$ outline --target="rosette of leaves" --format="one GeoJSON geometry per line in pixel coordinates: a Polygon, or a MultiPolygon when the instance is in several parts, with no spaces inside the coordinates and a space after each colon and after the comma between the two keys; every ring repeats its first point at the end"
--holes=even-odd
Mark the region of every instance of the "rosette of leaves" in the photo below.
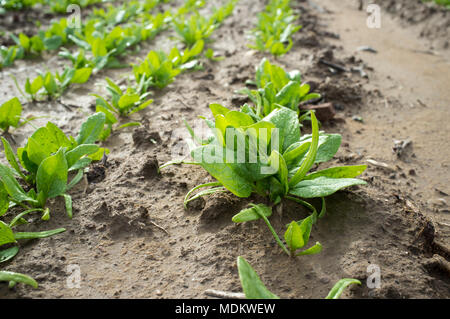
{"type": "Polygon", "coordinates": [[[62,196],[65,200],[67,215],[72,218],[72,198],[67,192],[80,181],[83,176],[84,170],[93,160],[99,160],[103,155],[103,150],[96,145],[105,123],[105,113],[96,113],[88,118],[82,125],[79,134],[76,138],[64,134],[55,124],[48,122],[46,126],[38,129],[29,137],[25,146],[17,149],[16,155],[9,143],[2,137],[5,155],[10,166],[0,164],[0,209],[1,215],[7,212],[9,207],[22,206],[27,212],[38,211],[44,212],[43,218],[48,220],[49,214],[45,209],[48,199],[62,196]],[[74,177],[69,180],[69,175],[73,172],[74,177]]]}
{"type": "Polygon", "coordinates": [[[286,107],[300,114],[299,107],[299,103],[321,98],[320,94],[310,92],[310,85],[306,83],[302,83],[300,72],[296,70],[288,72],[279,66],[270,63],[265,57],[257,67],[254,81],[247,81],[247,84],[256,86],[257,90],[251,90],[247,88],[242,89],[237,93],[247,94],[255,106],[252,107],[254,115],[260,118],[268,115],[275,109],[281,106],[286,107]]]}
{"type": "Polygon", "coordinates": [[[288,52],[293,47],[292,35],[301,29],[303,27],[301,26],[293,24],[298,17],[293,14],[293,11],[290,7],[290,0],[270,0],[264,11],[259,14],[257,26],[253,31],[255,41],[254,45],[250,45],[251,48],[261,51],[266,51],[275,56],[280,56],[288,52]]]}
{"type": "Polygon", "coordinates": [[[313,112],[311,113],[312,127],[312,134],[301,136],[300,127],[296,111],[280,106],[260,120],[249,107],[243,107],[241,111],[232,111],[218,104],[211,104],[210,108],[216,121],[205,120],[213,132],[205,141],[195,135],[192,129],[188,128],[196,144],[191,146],[191,155],[195,164],[200,165],[218,181],[197,186],[186,195],[185,205],[196,198],[217,192],[229,191],[238,197],[247,198],[254,193],[269,198],[273,205],[280,203],[283,198],[290,199],[308,207],[313,213],[305,219],[289,225],[285,234],[286,247],[273,229],[268,219],[272,213],[272,208],[263,204],[254,205],[233,217],[233,221],[237,223],[260,219],[264,220],[282,249],[291,256],[318,253],[321,249],[320,243],[298,253],[297,250],[307,246],[312,225],[325,213],[325,198],[343,188],[366,183],[362,180],[354,178],[365,170],[366,165],[335,167],[309,173],[314,164],[328,161],[333,158],[341,143],[341,136],[337,134],[327,134],[319,131],[318,122],[313,112]],[[310,204],[303,199],[323,198],[322,209],[320,213],[310,204]],[[194,192],[203,187],[212,187],[193,195],[194,192]]]}
{"type": "Polygon", "coordinates": [[[204,45],[204,40],[200,40],[191,48],[186,48],[184,51],[180,51],[177,47],[172,48],[169,54],[159,51],[150,51],[145,60],[144,60],[139,64],[133,66],[133,71],[136,82],[138,85],[138,91],[142,94],[146,92],[151,87],[155,87],[161,89],[172,83],[177,75],[186,70],[194,68],[200,63],[196,57],[203,53],[204,45]]]}
{"type": "MultiPolygon", "coordinates": [[[[100,137],[101,140],[105,140],[109,137],[113,130],[113,126],[119,122],[118,117],[127,117],[148,107],[154,100],[146,98],[151,94],[149,92],[141,94],[138,93],[135,88],[129,87],[124,91],[115,83],[110,79],[106,77],[107,84],[106,88],[111,96],[109,101],[99,95],[93,94],[96,98],[96,111],[105,113],[106,119],[105,127],[100,137]]],[[[119,130],[128,127],[142,125],[138,122],[129,122],[118,126],[115,130],[119,130]]]]}

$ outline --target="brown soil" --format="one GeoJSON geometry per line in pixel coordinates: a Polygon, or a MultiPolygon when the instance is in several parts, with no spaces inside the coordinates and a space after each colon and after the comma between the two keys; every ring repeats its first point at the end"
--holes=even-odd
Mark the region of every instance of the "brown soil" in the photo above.
{"type": "MultiPolygon", "coordinates": [[[[256,14],[263,8],[264,0],[250,7],[246,1],[239,2],[235,12],[214,36],[213,49],[227,58],[219,62],[205,62],[205,70],[183,74],[170,86],[154,95],[155,101],[150,108],[134,118],[145,123],[144,128],[116,133],[104,146],[112,150],[106,162],[93,165],[86,179],[73,190],[74,216],[71,221],[65,216],[63,202],[54,201],[51,221],[33,223],[30,230],[66,227],[68,232],[50,238],[23,243],[20,253],[10,262],[1,264],[2,269],[27,273],[39,282],[39,290],[20,285],[11,290],[0,282],[0,297],[9,298],[205,298],[204,290],[212,289],[241,292],[236,266],[236,256],[243,256],[252,264],[270,290],[285,298],[323,298],[336,281],[344,277],[359,278],[364,284],[344,292],[343,298],[449,298],[450,284],[448,269],[450,239],[448,198],[449,118],[450,55],[446,50],[432,54],[420,52],[429,50],[429,43],[414,29],[405,29],[393,15],[383,14],[383,28],[376,30],[366,28],[364,11],[359,11],[357,1],[322,0],[319,8],[308,1],[300,1],[294,6],[301,11],[300,21],[305,27],[296,35],[293,50],[276,61],[286,68],[301,70],[303,77],[324,94],[324,102],[334,102],[337,112],[335,119],[322,125],[325,131],[343,134],[343,144],[336,157],[328,165],[365,163],[369,159],[387,163],[389,169],[371,165],[362,177],[369,185],[341,191],[327,199],[327,215],[314,227],[311,242],[320,241],[325,248],[320,254],[293,259],[283,254],[262,221],[237,225],[231,223],[231,217],[253,199],[240,200],[227,193],[192,202],[186,211],[183,207],[183,199],[188,190],[198,184],[213,181],[205,171],[195,166],[172,166],[158,173],[156,164],[172,160],[171,150],[180,143],[178,132],[183,128],[183,118],[194,124],[198,116],[208,114],[208,104],[215,102],[238,108],[243,99],[232,93],[254,76],[254,68],[264,55],[247,50],[245,33],[254,25],[256,14]],[[358,72],[334,73],[320,62],[321,58],[349,68],[363,66],[369,77],[364,79],[358,72]],[[81,288],[69,289],[65,283],[69,275],[67,267],[72,264],[79,265],[81,272],[81,288]],[[381,272],[381,288],[369,289],[365,282],[369,275],[368,265],[379,265],[381,272]],[[399,157],[393,152],[394,140],[412,140],[399,157]],[[379,53],[357,52],[356,48],[365,45],[375,48],[379,53]]],[[[90,113],[92,86],[106,75],[118,79],[128,76],[129,70],[106,71],[64,96],[66,103],[80,106],[70,111],[58,104],[27,105],[25,114],[46,115],[74,136],[86,115],[90,113]]],[[[6,73],[15,74],[21,83],[37,68],[50,67],[48,60],[40,62],[24,61],[0,74],[0,103],[17,94],[6,73]]],[[[270,220],[281,235],[286,223],[307,216],[308,212],[302,206],[286,201],[270,220]]],[[[20,146],[33,129],[26,127],[14,132],[15,139],[20,146]]],[[[54,66],[62,62],[56,57],[49,57],[54,66]]],[[[159,47],[167,49],[167,42],[157,40],[159,47]]],[[[43,124],[49,119],[41,119],[34,125],[43,124]]],[[[149,50],[144,47],[141,57],[149,50]]]]}

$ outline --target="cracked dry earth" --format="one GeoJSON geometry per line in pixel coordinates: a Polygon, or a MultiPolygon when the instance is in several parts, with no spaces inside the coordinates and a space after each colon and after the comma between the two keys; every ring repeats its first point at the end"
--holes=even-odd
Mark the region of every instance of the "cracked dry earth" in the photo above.
{"type": "MultiPolygon", "coordinates": [[[[140,128],[115,134],[104,146],[112,149],[107,163],[91,166],[86,180],[73,189],[74,215],[72,220],[66,218],[62,201],[53,201],[51,221],[32,223],[35,229],[65,227],[68,231],[55,237],[24,243],[20,254],[1,268],[31,275],[39,282],[39,290],[20,285],[9,291],[6,284],[0,284],[0,297],[5,298],[205,298],[204,290],[213,289],[241,292],[236,265],[236,256],[243,256],[250,262],[270,290],[284,298],[324,298],[335,282],[344,277],[359,278],[364,284],[345,291],[343,298],[450,298],[449,257],[450,238],[449,187],[450,52],[445,45],[445,35],[432,33],[435,14],[450,18],[449,13],[431,13],[420,21],[408,19],[408,14],[417,8],[419,1],[397,1],[404,4],[402,18],[395,7],[382,4],[382,29],[367,29],[366,12],[358,10],[358,1],[292,1],[292,6],[300,12],[299,22],[304,28],[294,36],[293,50],[276,61],[285,68],[301,70],[303,78],[337,108],[336,117],[321,126],[326,132],[343,134],[343,143],[336,157],[325,165],[369,163],[362,177],[369,185],[344,190],[327,199],[327,216],[315,226],[311,241],[321,241],[324,248],[320,254],[296,259],[286,257],[276,244],[262,221],[238,225],[231,223],[231,217],[251,201],[238,199],[229,194],[217,194],[195,202],[186,211],[183,207],[183,197],[196,184],[213,181],[200,167],[172,166],[157,174],[157,165],[171,160],[171,150],[179,144],[178,133],[183,127],[183,118],[193,124],[200,115],[208,114],[208,103],[220,103],[236,109],[246,100],[233,93],[254,76],[254,69],[264,55],[248,50],[247,34],[266,2],[254,0],[251,6],[246,0],[238,3],[234,13],[214,35],[213,49],[226,58],[220,62],[205,62],[204,70],[181,75],[168,88],[155,92],[152,107],[134,117],[145,124],[140,128]],[[365,284],[370,264],[380,266],[382,287],[370,290],[365,284]],[[68,265],[80,265],[81,288],[67,289],[68,265]],[[356,72],[331,72],[330,68],[320,63],[321,58],[351,69],[363,66],[367,78],[356,72]],[[411,140],[410,144],[399,154],[392,151],[396,140],[411,140]],[[378,52],[357,51],[359,46],[369,46],[378,52]],[[415,7],[404,3],[417,2],[415,7]]],[[[25,115],[47,115],[66,132],[75,134],[84,118],[91,112],[93,85],[104,77],[97,77],[64,96],[67,103],[80,106],[69,111],[57,104],[28,105],[25,115]]],[[[18,94],[9,79],[8,72],[20,78],[33,75],[36,68],[51,67],[48,61],[21,61],[0,75],[0,103],[18,94]]],[[[307,216],[308,212],[302,206],[286,201],[272,219],[275,228],[280,234],[287,222],[307,216]]],[[[166,41],[158,40],[138,53],[143,56],[150,48],[168,49],[166,41]]],[[[20,146],[32,129],[28,127],[13,133],[20,146]]],[[[129,75],[127,70],[108,71],[103,74],[118,80],[129,75]]],[[[58,65],[60,58],[48,57],[58,65]]]]}

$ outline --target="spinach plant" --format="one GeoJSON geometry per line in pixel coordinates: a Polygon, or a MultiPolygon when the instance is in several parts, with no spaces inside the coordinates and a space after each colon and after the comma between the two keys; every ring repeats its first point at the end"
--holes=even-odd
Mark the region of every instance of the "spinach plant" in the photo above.
{"type": "Polygon", "coordinates": [[[95,143],[99,138],[105,123],[105,113],[96,113],[88,118],[83,124],[77,138],[67,137],[55,124],[48,122],[46,126],[36,130],[28,140],[25,146],[17,149],[17,154],[15,154],[9,143],[2,137],[5,155],[11,167],[0,164],[0,181],[4,187],[3,193],[3,205],[8,202],[9,206],[20,205],[28,211],[37,208],[45,208],[48,199],[60,196],[64,197],[68,217],[72,216],[72,198],[67,192],[81,180],[84,170],[92,161],[92,157],[97,155],[100,149],[95,143]],[[28,184],[27,191],[22,187],[17,178],[28,184]],[[69,181],[70,172],[76,172],[75,176],[69,181]]]}
{"type": "Polygon", "coordinates": [[[196,67],[200,62],[195,58],[202,53],[204,46],[204,40],[200,40],[191,48],[187,48],[183,51],[178,50],[175,46],[168,55],[163,52],[150,51],[145,60],[137,65],[133,65],[133,71],[135,79],[138,84],[138,88],[137,90],[140,94],[144,94],[151,87],[156,87],[160,89],[165,87],[174,81],[175,77],[182,72],[196,67]]]}
{"type": "Polygon", "coordinates": [[[250,45],[251,48],[261,51],[267,51],[276,56],[282,55],[288,52],[293,46],[292,35],[302,28],[301,26],[293,24],[298,17],[294,15],[292,10],[290,7],[290,0],[270,0],[264,11],[259,14],[257,26],[253,31],[255,41],[254,45],[250,45]]]}
{"type": "Polygon", "coordinates": [[[279,66],[272,64],[265,57],[256,68],[255,81],[249,81],[246,83],[257,86],[257,90],[251,90],[247,88],[240,90],[239,93],[243,94],[247,94],[255,106],[253,111],[257,117],[262,117],[266,116],[279,106],[283,106],[300,113],[299,108],[299,103],[315,99],[320,98],[320,94],[316,93],[310,93],[310,85],[301,82],[301,76],[300,72],[296,70],[288,72],[279,66]]]}
{"type": "MultiPolygon", "coordinates": [[[[239,256],[237,260],[238,271],[243,291],[247,299],[279,299],[279,297],[268,290],[266,286],[265,286],[256,272],[248,262],[244,258],[239,256]]],[[[347,287],[352,284],[356,284],[361,285],[360,281],[356,279],[345,278],[338,281],[333,287],[325,299],[338,299],[347,287]]]]}
{"type": "MultiPolygon", "coordinates": [[[[52,99],[60,97],[65,90],[72,84],[82,84],[88,81],[92,73],[92,67],[70,68],[66,67],[62,73],[57,72],[53,73],[49,72],[44,73],[40,72],[38,76],[31,81],[28,77],[24,87],[25,94],[26,93],[31,101],[38,101],[40,96],[47,96],[48,99],[52,99]]],[[[23,93],[23,91],[18,87],[19,91],[23,93]]]]}
{"type": "MultiPolygon", "coordinates": [[[[110,103],[104,98],[98,95],[94,94],[96,98],[96,111],[105,113],[106,119],[105,127],[100,136],[100,140],[106,140],[112,132],[114,125],[119,122],[118,117],[127,117],[148,107],[153,101],[153,100],[146,98],[151,94],[147,92],[141,95],[133,87],[129,87],[124,91],[110,79],[106,77],[107,84],[106,88],[109,92],[111,96],[110,103]]],[[[117,130],[132,126],[139,126],[140,122],[129,122],[122,125],[118,126],[117,130]]]]}
{"type": "Polygon", "coordinates": [[[202,40],[207,40],[211,36],[215,29],[216,25],[212,19],[207,19],[197,12],[188,19],[182,17],[173,20],[173,24],[175,32],[177,33],[180,40],[189,48],[196,44],[197,41],[202,40]]]}
{"type": "MultiPolygon", "coordinates": [[[[205,120],[213,133],[205,140],[199,139],[188,126],[192,138],[201,146],[191,143],[193,163],[201,166],[218,181],[197,186],[186,195],[185,206],[194,199],[212,193],[227,190],[239,197],[246,198],[255,193],[268,198],[276,206],[283,198],[290,199],[307,207],[314,213],[305,219],[289,225],[285,235],[286,247],[271,226],[268,218],[271,214],[271,208],[262,204],[254,205],[233,217],[233,222],[245,222],[258,219],[264,220],[281,248],[290,256],[319,253],[322,247],[318,242],[312,247],[297,253],[298,249],[305,247],[308,241],[312,225],[325,213],[325,198],[343,188],[366,183],[362,180],[354,178],[366,169],[366,165],[334,167],[307,174],[314,164],[328,161],[336,154],[341,142],[341,136],[337,134],[327,134],[319,131],[318,122],[313,111],[311,114],[312,134],[300,136],[300,126],[296,112],[286,107],[280,106],[260,120],[250,107],[244,105],[240,111],[232,111],[218,104],[211,104],[210,108],[216,121],[205,120]],[[323,205],[320,213],[310,204],[303,199],[322,198],[323,205]],[[209,189],[192,196],[193,192],[203,187],[214,187],[209,189]]],[[[160,168],[174,163],[170,162],[160,168]]]]}
{"type": "Polygon", "coordinates": [[[10,100],[4,103],[0,107],[0,128],[3,132],[3,134],[9,133],[9,129],[12,127],[16,128],[20,127],[24,125],[34,118],[28,119],[30,120],[21,121],[22,106],[18,98],[15,97],[10,100]]]}

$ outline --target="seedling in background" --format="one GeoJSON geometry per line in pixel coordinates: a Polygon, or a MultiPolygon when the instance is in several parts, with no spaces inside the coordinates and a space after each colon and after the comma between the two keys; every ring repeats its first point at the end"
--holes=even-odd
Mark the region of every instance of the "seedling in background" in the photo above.
{"type": "Polygon", "coordinates": [[[216,28],[216,25],[212,19],[209,20],[205,18],[196,11],[189,19],[182,18],[173,20],[174,29],[178,36],[179,40],[186,44],[189,48],[195,45],[197,41],[202,40],[206,41],[212,34],[216,28]]]}
{"type": "Polygon", "coordinates": [[[283,68],[271,63],[264,57],[256,70],[255,81],[249,81],[248,84],[255,85],[258,90],[251,90],[247,88],[240,90],[239,93],[243,94],[247,94],[254,104],[253,112],[258,118],[265,117],[281,105],[299,113],[299,103],[321,98],[320,94],[316,93],[310,93],[310,85],[301,82],[301,75],[299,71],[295,70],[287,73],[283,68]]]}
{"type": "Polygon", "coordinates": [[[267,51],[276,56],[281,56],[288,52],[293,47],[292,35],[301,29],[303,27],[293,24],[298,17],[294,15],[292,10],[290,7],[290,0],[270,0],[264,11],[259,14],[257,27],[253,31],[255,40],[255,44],[249,47],[261,51],[267,51]]]}
{"type": "Polygon", "coordinates": [[[196,58],[198,56],[203,52],[204,44],[204,40],[199,40],[191,49],[187,48],[181,52],[175,47],[171,50],[169,55],[167,55],[163,52],[150,51],[145,60],[137,65],[133,65],[133,71],[138,88],[137,90],[140,94],[144,94],[151,87],[156,87],[161,89],[172,83],[177,75],[184,71],[197,67],[199,62],[196,58]]]}
{"type": "MultiPolygon", "coordinates": [[[[27,78],[24,89],[25,93],[27,93],[31,101],[37,101],[41,95],[46,96],[50,99],[58,98],[68,88],[70,84],[82,84],[88,81],[92,73],[93,68],[87,67],[77,69],[73,68],[66,68],[61,74],[58,72],[53,73],[49,72],[45,73],[41,73],[31,81],[27,78]]],[[[21,93],[23,91],[18,88],[21,93]]]]}
{"type": "MultiPolygon", "coordinates": [[[[106,119],[105,127],[100,137],[101,140],[105,140],[109,137],[113,130],[113,125],[119,122],[118,117],[127,117],[148,107],[153,101],[153,100],[147,98],[151,93],[145,93],[141,95],[133,87],[129,87],[124,91],[110,79],[106,77],[107,85],[106,89],[110,92],[111,97],[108,102],[105,98],[95,94],[92,95],[96,97],[96,111],[105,113],[106,119]]],[[[119,126],[114,130],[119,130],[128,127],[135,126],[139,126],[140,122],[129,122],[119,126]]]]}
{"type": "MultiPolygon", "coordinates": [[[[244,293],[247,299],[280,299],[278,296],[269,291],[263,283],[260,278],[256,272],[251,266],[244,258],[239,256],[237,259],[237,264],[238,268],[239,276],[244,293]]],[[[338,281],[330,291],[328,295],[324,299],[339,299],[339,298],[346,288],[352,284],[356,284],[361,285],[360,281],[356,279],[345,278],[338,281]]]]}
{"type": "MultiPolygon", "coordinates": [[[[248,198],[254,193],[269,198],[275,206],[284,198],[300,203],[312,211],[310,218],[296,222],[301,227],[290,226],[285,237],[289,249],[286,248],[271,227],[267,219],[269,207],[265,208],[262,204],[243,211],[232,219],[236,222],[242,222],[263,218],[280,246],[289,256],[316,253],[322,248],[319,243],[297,255],[296,250],[306,245],[311,227],[317,219],[325,214],[325,204],[319,215],[315,207],[302,199],[323,198],[349,186],[365,184],[363,180],[354,178],[366,169],[366,165],[335,167],[307,174],[315,163],[325,162],[333,158],[341,143],[341,136],[336,134],[327,134],[319,132],[317,120],[313,112],[311,113],[312,135],[300,136],[300,128],[297,112],[282,106],[275,109],[263,119],[259,119],[248,106],[242,107],[241,111],[232,111],[218,104],[211,104],[210,107],[216,122],[206,121],[213,133],[206,141],[196,137],[192,129],[189,130],[194,140],[200,142],[201,146],[192,146],[191,154],[195,164],[200,165],[215,178],[218,182],[195,186],[195,190],[205,187],[215,186],[213,190],[204,191],[199,194],[206,195],[226,189],[241,198],[248,198]],[[252,216],[249,220],[248,214],[252,216]]],[[[185,205],[200,195],[191,196],[192,190],[185,199],[185,205]]]]}
{"type": "Polygon", "coordinates": [[[21,121],[22,106],[18,98],[16,97],[4,103],[0,107],[0,128],[3,132],[3,134],[8,134],[11,127],[17,128],[22,126],[34,119],[30,119],[25,121],[21,121]]]}
{"type": "Polygon", "coordinates": [[[6,158],[11,166],[0,165],[0,181],[2,182],[0,191],[3,195],[0,203],[0,207],[19,205],[28,211],[37,208],[45,208],[48,199],[62,196],[65,200],[67,215],[72,218],[72,198],[66,193],[82,179],[84,170],[94,159],[98,160],[102,156],[100,148],[94,144],[99,138],[105,123],[105,113],[96,113],[88,118],[82,126],[78,138],[67,137],[57,126],[50,122],[44,127],[38,128],[28,140],[25,146],[17,150],[17,157],[9,144],[3,137],[2,140],[6,158]],[[31,187],[27,192],[15,178],[20,178],[31,187]],[[69,172],[76,172],[75,176],[69,181],[69,172]]]}

